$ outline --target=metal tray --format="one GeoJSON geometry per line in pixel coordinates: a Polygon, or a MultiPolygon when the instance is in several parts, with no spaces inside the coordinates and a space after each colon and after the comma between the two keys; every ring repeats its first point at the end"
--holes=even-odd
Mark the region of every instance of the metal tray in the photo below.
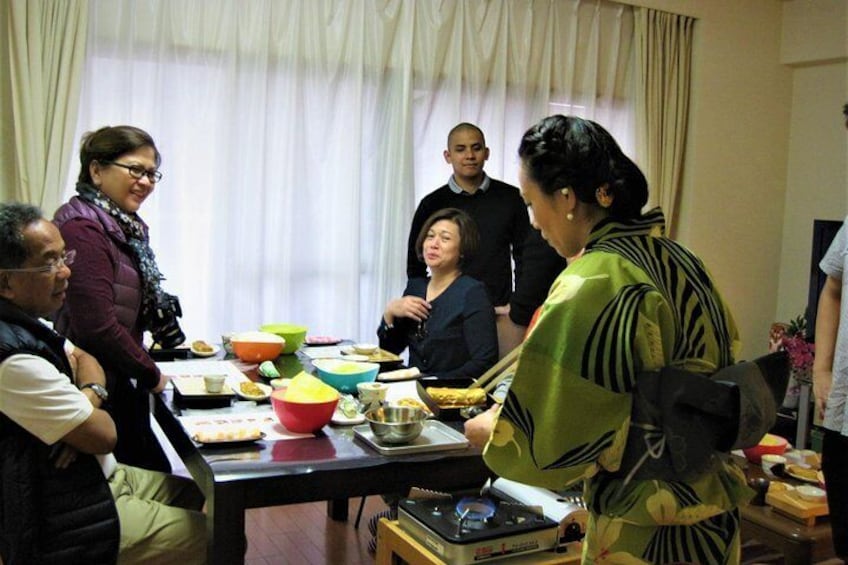
{"type": "Polygon", "coordinates": [[[426,420],[420,436],[407,444],[397,445],[384,445],[378,442],[367,423],[353,427],[355,436],[382,454],[386,455],[430,452],[463,449],[468,447],[469,442],[463,434],[448,425],[436,420],[426,420]]]}

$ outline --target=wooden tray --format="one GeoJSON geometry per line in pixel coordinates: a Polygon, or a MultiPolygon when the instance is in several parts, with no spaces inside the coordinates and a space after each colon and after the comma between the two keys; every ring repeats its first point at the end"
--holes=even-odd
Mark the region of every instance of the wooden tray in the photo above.
{"type": "Polygon", "coordinates": [[[791,491],[779,491],[774,493],[770,492],[766,494],[766,503],[771,506],[776,510],[787,516],[808,526],[814,525],[817,519],[829,515],[829,510],[827,502],[813,502],[804,500],[800,498],[791,491]]]}

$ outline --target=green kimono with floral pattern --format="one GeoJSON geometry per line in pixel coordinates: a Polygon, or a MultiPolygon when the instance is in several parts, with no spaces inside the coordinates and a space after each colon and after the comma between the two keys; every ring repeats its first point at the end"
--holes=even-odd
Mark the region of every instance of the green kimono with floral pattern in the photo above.
{"type": "Polygon", "coordinates": [[[635,480],[625,483],[618,472],[629,426],[632,392],[639,373],[672,366],[707,375],[734,362],[734,351],[738,346],[738,333],[731,315],[700,260],[682,246],[662,236],[665,221],[658,207],[637,220],[624,223],[605,219],[592,230],[584,255],[562,272],[552,286],[537,321],[525,341],[510,390],[483,456],[488,466],[499,476],[556,490],[582,480],[590,515],[582,560],[587,563],[733,563],[739,560],[739,522],[737,506],[752,497],[742,471],[722,457],[694,481],[635,480]]]}

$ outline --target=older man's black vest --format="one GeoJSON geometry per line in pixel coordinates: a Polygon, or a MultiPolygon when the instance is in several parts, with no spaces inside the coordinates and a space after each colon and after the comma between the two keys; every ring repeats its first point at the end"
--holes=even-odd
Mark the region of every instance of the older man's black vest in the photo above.
{"type": "MultiPolygon", "coordinates": [[[[46,445],[0,412],[0,556],[5,565],[26,564],[102,564],[115,563],[117,559],[120,530],[117,512],[111,492],[95,456],[80,453],[75,462],[65,469],[56,469],[52,461],[62,445],[46,445]]],[[[28,353],[44,358],[65,375],[71,375],[71,369],[63,349],[64,339],[8,301],[0,298],[0,364],[15,353],[28,353]]]]}

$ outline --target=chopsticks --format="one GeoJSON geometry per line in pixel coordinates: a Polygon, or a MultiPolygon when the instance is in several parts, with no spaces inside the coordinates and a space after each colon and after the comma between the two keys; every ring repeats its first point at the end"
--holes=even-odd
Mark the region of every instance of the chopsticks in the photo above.
{"type": "Polygon", "coordinates": [[[521,351],[523,345],[519,345],[501,359],[493,366],[476,380],[469,388],[482,388],[487,394],[498,385],[505,378],[514,372],[515,365],[517,365],[517,358],[521,351]]]}

